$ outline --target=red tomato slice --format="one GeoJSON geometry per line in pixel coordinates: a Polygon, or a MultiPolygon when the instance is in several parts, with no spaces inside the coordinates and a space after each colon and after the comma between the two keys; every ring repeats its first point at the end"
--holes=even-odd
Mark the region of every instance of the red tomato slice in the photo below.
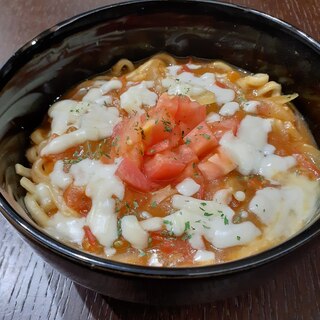
{"type": "Polygon", "coordinates": [[[115,158],[120,156],[125,158],[129,158],[135,162],[140,168],[141,164],[142,158],[144,151],[144,147],[142,141],[142,133],[140,120],[140,116],[135,116],[135,117],[121,121],[114,129],[113,134],[112,147],[110,155],[111,158],[115,158]]]}
{"type": "Polygon", "coordinates": [[[171,144],[169,139],[166,139],[150,147],[145,153],[145,155],[147,155],[151,156],[156,154],[157,153],[165,151],[171,148],[171,144]]]}
{"type": "MultiPolygon", "coordinates": [[[[178,146],[182,140],[182,136],[180,127],[179,126],[175,126],[172,131],[168,133],[168,137],[165,139],[148,147],[148,148],[145,153],[147,155],[153,155],[159,152],[160,152],[174,148],[178,146]]],[[[157,132],[153,132],[154,136],[155,135],[153,139],[152,140],[153,142],[158,140],[164,137],[162,133],[157,132]]]]}
{"type": "Polygon", "coordinates": [[[128,158],[124,158],[120,164],[116,172],[116,174],[120,179],[128,184],[135,189],[139,190],[140,191],[146,192],[151,190],[151,183],[141,171],[134,161],[128,158]]]}
{"type": "Polygon", "coordinates": [[[184,137],[184,142],[200,157],[210,152],[218,145],[218,141],[217,140],[208,126],[205,121],[203,121],[191,131],[188,135],[184,137]]]}
{"type": "Polygon", "coordinates": [[[188,164],[191,162],[197,163],[199,160],[196,154],[193,150],[193,149],[186,145],[181,145],[175,150],[176,156],[182,163],[188,164]]]}
{"type": "Polygon", "coordinates": [[[169,180],[173,179],[177,176],[183,171],[186,166],[186,164],[180,161],[175,153],[169,151],[165,151],[167,152],[157,154],[152,158],[145,161],[144,166],[144,171],[149,179],[154,181],[163,180],[169,180]]]}
{"type": "Polygon", "coordinates": [[[216,80],[215,85],[216,85],[221,88],[225,88],[223,89],[228,88],[227,85],[224,84],[224,83],[217,81],[216,80]]]}
{"type": "Polygon", "coordinates": [[[149,119],[141,126],[143,134],[142,135],[142,140],[144,145],[148,147],[158,143],[163,140],[169,139],[173,132],[176,125],[174,118],[166,109],[159,110],[153,116],[149,116],[149,119]]]}
{"type": "Polygon", "coordinates": [[[190,70],[190,68],[185,64],[186,65],[182,65],[182,67],[180,71],[178,71],[178,74],[181,74],[183,72],[189,72],[190,73],[191,72],[192,74],[192,70],[190,70]]]}
{"type": "Polygon", "coordinates": [[[152,241],[152,247],[156,249],[158,249],[162,252],[168,254],[166,255],[175,254],[182,254],[186,259],[192,257],[193,253],[195,250],[190,246],[189,242],[180,238],[171,237],[167,237],[161,234],[156,232],[155,232],[150,233],[150,234],[152,241]]]}
{"type": "Polygon", "coordinates": [[[303,168],[310,172],[314,178],[319,179],[320,177],[320,169],[313,163],[311,159],[310,159],[306,156],[302,154],[294,154],[293,156],[295,157],[299,165],[303,168]]]}
{"type": "Polygon", "coordinates": [[[64,191],[63,196],[65,202],[68,207],[74,210],[83,216],[86,216],[91,209],[92,203],[92,199],[86,196],[84,188],[80,187],[77,187],[72,184],[64,191]]]}
{"type": "Polygon", "coordinates": [[[212,180],[217,179],[223,176],[224,176],[224,172],[223,168],[216,164],[208,161],[204,162],[202,162],[198,164],[198,167],[201,172],[207,180],[212,180]]]}
{"type": "Polygon", "coordinates": [[[234,135],[236,134],[240,123],[240,119],[236,117],[232,117],[224,120],[211,123],[209,125],[210,128],[217,140],[219,141],[224,134],[229,131],[232,131],[234,135]]]}
{"type": "Polygon", "coordinates": [[[181,129],[183,130],[185,135],[187,134],[195,127],[200,123],[205,120],[206,116],[206,107],[196,102],[191,101],[188,97],[184,96],[180,96],[179,99],[179,106],[176,114],[175,117],[176,122],[181,125],[181,129]]]}
{"type": "Polygon", "coordinates": [[[219,178],[223,176],[234,170],[237,166],[221,149],[222,148],[218,148],[216,153],[207,159],[202,162],[198,164],[198,167],[201,172],[207,180],[210,180],[219,178]]]}
{"type": "Polygon", "coordinates": [[[159,98],[156,106],[152,111],[151,115],[155,115],[161,110],[165,110],[174,118],[178,110],[179,102],[179,96],[171,96],[166,93],[163,93],[159,98]]]}
{"type": "Polygon", "coordinates": [[[101,245],[93,234],[89,226],[84,226],[83,229],[85,233],[85,236],[83,240],[82,245],[84,250],[90,252],[100,254],[103,252],[103,246],[101,245]]]}

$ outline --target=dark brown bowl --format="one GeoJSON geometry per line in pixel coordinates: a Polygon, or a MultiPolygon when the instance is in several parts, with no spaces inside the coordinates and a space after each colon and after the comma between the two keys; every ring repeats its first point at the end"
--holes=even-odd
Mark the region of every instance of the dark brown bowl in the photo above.
{"type": "Polygon", "coordinates": [[[298,92],[300,96],[295,104],[307,120],[316,140],[320,142],[320,44],[290,25],[257,11],[213,1],[133,1],[97,9],[68,20],[46,31],[28,43],[15,54],[0,71],[0,143],[1,157],[0,168],[1,190],[0,208],[3,215],[42,258],[76,282],[82,285],[114,298],[143,303],[166,304],[207,302],[233,295],[249,287],[259,284],[261,280],[273,275],[274,269],[285,272],[286,265],[294,261],[303,250],[298,248],[320,233],[319,212],[304,230],[284,243],[260,254],[233,262],[212,266],[189,268],[162,268],[135,266],[102,259],[64,245],[41,232],[25,213],[23,199],[24,192],[19,185],[18,178],[14,172],[14,163],[27,163],[24,154],[30,132],[39,124],[51,103],[71,86],[91,76],[107,69],[119,59],[124,57],[137,61],[162,51],[178,56],[193,56],[212,59],[222,59],[230,63],[253,72],[265,72],[282,84],[284,92],[298,92]]]}

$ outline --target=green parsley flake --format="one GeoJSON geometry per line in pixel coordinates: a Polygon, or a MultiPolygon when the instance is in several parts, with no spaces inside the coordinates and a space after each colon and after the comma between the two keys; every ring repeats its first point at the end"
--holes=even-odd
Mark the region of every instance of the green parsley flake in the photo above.
{"type": "Polygon", "coordinates": [[[210,140],[211,138],[212,137],[208,134],[204,133],[205,134],[201,134],[205,139],[210,140]]]}
{"type": "Polygon", "coordinates": [[[157,202],[155,201],[154,200],[151,204],[152,209],[153,208],[157,207],[157,202]]]}
{"type": "Polygon", "coordinates": [[[183,233],[182,240],[184,240],[185,241],[191,239],[192,237],[192,235],[190,234],[185,233],[184,235],[183,233]]]}
{"type": "Polygon", "coordinates": [[[205,211],[204,216],[207,216],[208,217],[213,215],[213,213],[206,212],[205,211]]]}
{"type": "Polygon", "coordinates": [[[184,231],[185,232],[188,230],[190,230],[190,221],[186,221],[188,222],[185,222],[185,226],[184,231]]]}
{"type": "Polygon", "coordinates": [[[163,223],[167,225],[173,225],[172,221],[167,220],[163,220],[163,223]]]}
{"type": "Polygon", "coordinates": [[[133,202],[133,206],[135,210],[139,207],[139,205],[137,201],[135,199],[133,202]]]}
{"type": "Polygon", "coordinates": [[[185,141],[185,144],[188,145],[192,142],[191,141],[188,137],[185,141]]]}
{"type": "Polygon", "coordinates": [[[227,217],[225,215],[224,218],[224,225],[228,225],[229,223],[229,221],[227,217]]]}
{"type": "Polygon", "coordinates": [[[240,241],[241,237],[239,236],[237,236],[237,240],[240,241]]]}
{"type": "Polygon", "coordinates": [[[164,126],[164,130],[167,132],[171,132],[172,130],[171,122],[167,120],[163,119],[161,120],[164,126]]]}

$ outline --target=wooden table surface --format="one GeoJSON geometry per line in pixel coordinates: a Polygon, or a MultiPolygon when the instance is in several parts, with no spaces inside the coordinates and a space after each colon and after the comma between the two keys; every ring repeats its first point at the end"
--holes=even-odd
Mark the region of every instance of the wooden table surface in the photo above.
{"type": "MultiPolygon", "coordinates": [[[[305,247],[305,253],[302,259],[289,270],[285,277],[278,278],[276,272],[273,280],[240,296],[204,305],[164,308],[131,304],[110,299],[75,284],[54,270],[40,259],[19,237],[10,225],[0,216],[0,319],[67,319],[216,319],[280,319],[320,319],[320,237],[315,239],[305,247]]],[[[77,0],[0,0],[0,66],[4,63],[19,47],[45,29],[67,18],[87,10],[115,2],[106,0],[81,1],[77,0]]],[[[298,27],[320,41],[320,0],[233,0],[228,1],[260,10],[282,19],[298,27]]]]}

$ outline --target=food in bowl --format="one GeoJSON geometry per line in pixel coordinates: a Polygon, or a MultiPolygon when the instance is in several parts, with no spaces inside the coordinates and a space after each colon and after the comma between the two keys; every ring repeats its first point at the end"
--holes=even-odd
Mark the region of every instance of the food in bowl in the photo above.
{"type": "Polygon", "coordinates": [[[238,259],[263,251],[280,243],[302,229],[314,214],[319,193],[319,152],[303,119],[290,102],[298,94],[282,95],[280,84],[269,80],[268,74],[252,74],[222,61],[208,61],[195,58],[181,59],[162,53],[136,65],[123,58],[109,72],[86,81],[73,88],[51,106],[43,124],[31,134],[31,146],[25,154],[32,168],[16,164],[16,172],[22,176],[21,185],[26,189],[25,204],[32,218],[51,236],[91,253],[121,262],[151,266],[174,267],[216,264],[238,259]]]}

